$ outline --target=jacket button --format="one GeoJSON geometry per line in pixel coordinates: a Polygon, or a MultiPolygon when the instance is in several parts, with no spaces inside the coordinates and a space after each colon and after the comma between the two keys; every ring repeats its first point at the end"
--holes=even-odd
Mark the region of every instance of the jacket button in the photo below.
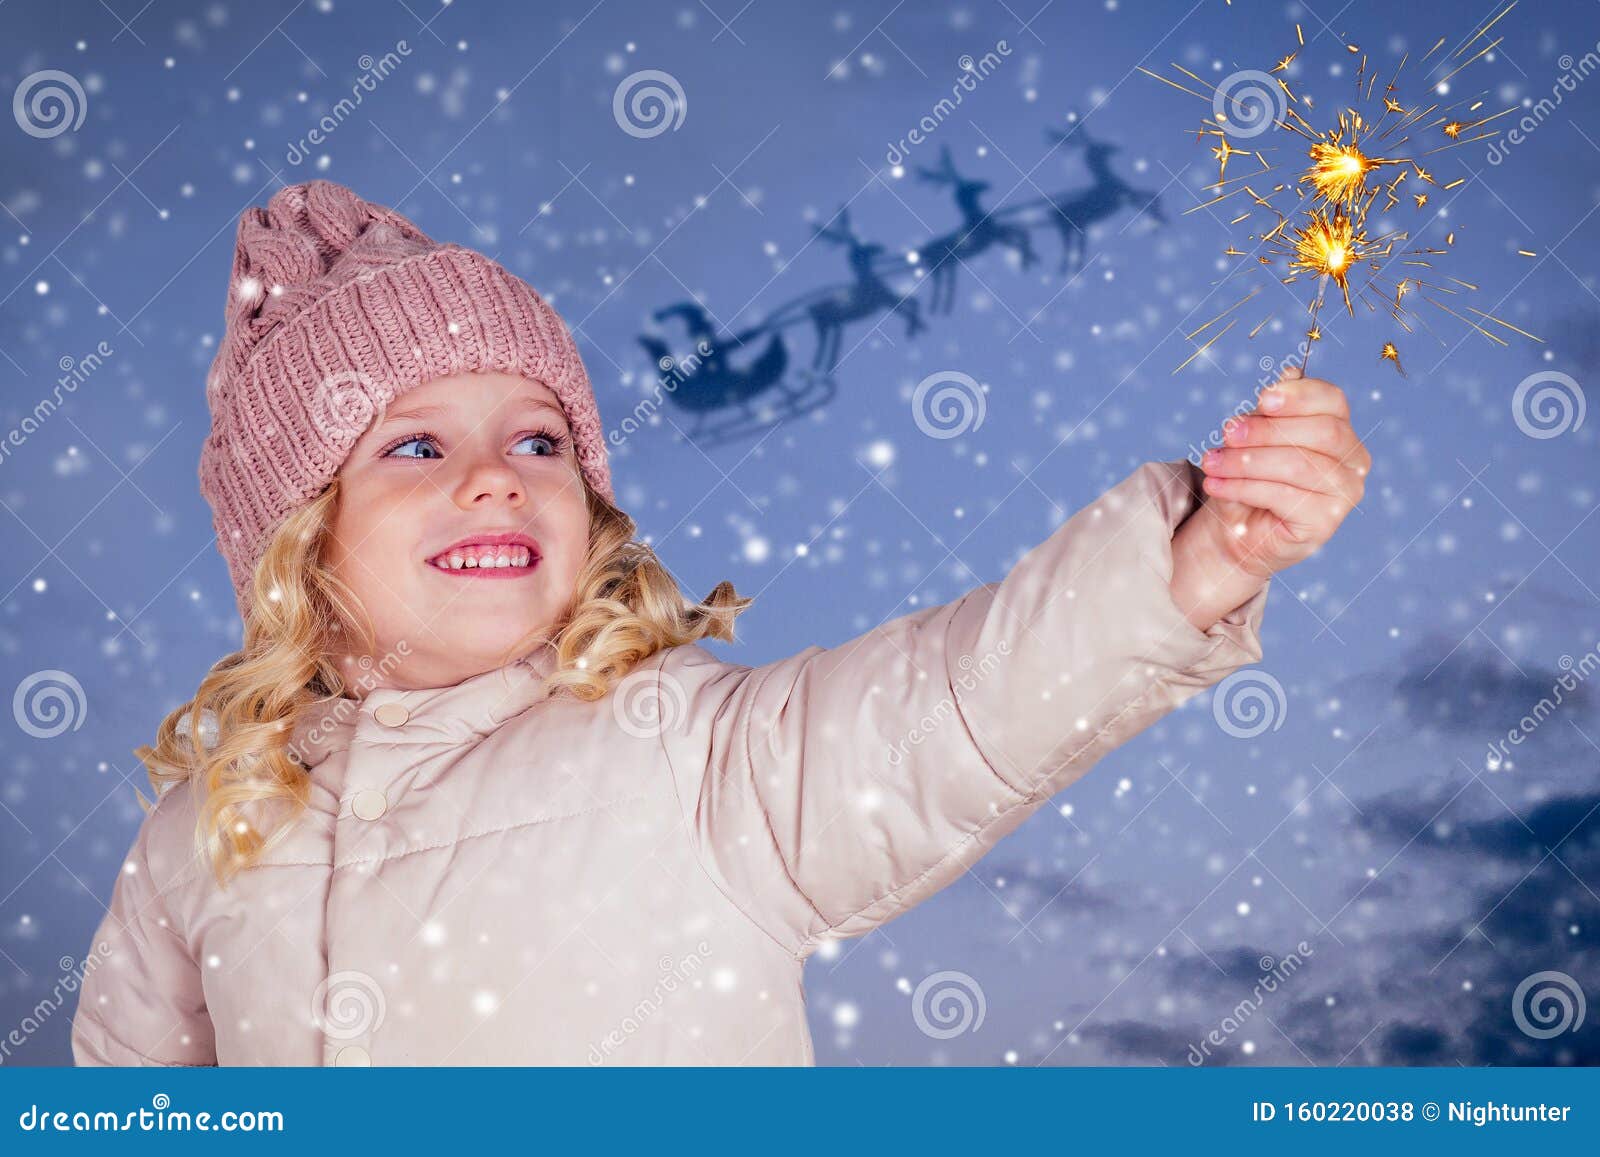
{"type": "Polygon", "coordinates": [[[380,818],[386,811],[387,803],[385,793],[375,789],[363,789],[355,794],[352,801],[352,811],[360,819],[370,821],[380,818]]]}
{"type": "Polygon", "coordinates": [[[370,1066],[370,1055],[366,1049],[358,1045],[352,1045],[341,1048],[335,1056],[334,1062],[336,1066],[346,1067],[351,1066],[370,1066]]]}
{"type": "Polygon", "coordinates": [[[395,702],[378,705],[373,714],[375,719],[381,724],[387,727],[401,727],[408,721],[409,712],[403,705],[395,702]]]}

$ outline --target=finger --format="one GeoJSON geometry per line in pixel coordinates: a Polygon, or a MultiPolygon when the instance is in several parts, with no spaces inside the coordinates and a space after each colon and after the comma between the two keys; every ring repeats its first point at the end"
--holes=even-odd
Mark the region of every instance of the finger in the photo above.
{"type": "Polygon", "coordinates": [[[1296,539],[1303,539],[1314,535],[1331,533],[1353,508],[1353,503],[1343,497],[1309,491],[1281,482],[1251,478],[1208,477],[1204,480],[1204,488],[1208,494],[1268,511],[1277,516],[1291,531],[1296,539]]]}
{"type": "Polygon", "coordinates": [[[1315,415],[1280,417],[1252,414],[1230,419],[1224,424],[1224,444],[1236,447],[1278,445],[1293,445],[1320,452],[1358,467],[1364,466],[1364,450],[1348,422],[1331,415],[1319,414],[1315,415]]]}
{"type": "Polygon", "coordinates": [[[1362,482],[1352,465],[1325,454],[1297,447],[1230,448],[1210,451],[1202,458],[1202,468],[1208,476],[1261,479],[1286,483],[1305,490],[1354,498],[1360,494],[1362,482]]]}
{"type": "Polygon", "coordinates": [[[1330,383],[1320,379],[1300,378],[1293,380],[1283,380],[1261,391],[1257,399],[1259,411],[1272,416],[1307,416],[1317,414],[1328,414],[1346,420],[1349,416],[1348,402],[1342,390],[1330,383]]]}

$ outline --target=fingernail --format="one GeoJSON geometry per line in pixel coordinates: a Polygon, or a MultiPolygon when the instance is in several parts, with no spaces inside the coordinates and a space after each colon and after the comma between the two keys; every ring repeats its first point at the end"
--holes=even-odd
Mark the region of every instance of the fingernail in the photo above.
{"type": "Polygon", "coordinates": [[[1236,419],[1231,422],[1226,429],[1226,436],[1230,439],[1236,441],[1242,440],[1245,434],[1247,427],[1244,419],[1236,419]]]}
{"type": "Polygon", "coordinates": [[[1219,465],[1222,457],[1219,451],[1214,449],[1206,452],[1203,457],[1202,462],[1202,467],[1207,470],[1213,469],[1219,465]]]}
{"type": "Polygon", "coordinates": [[[1283,405],[1285,400],[1282,391],[1273,387],[1263,391],[1261,403],[1263,409],[1269,411],[1278,411],[1283,405]]]}

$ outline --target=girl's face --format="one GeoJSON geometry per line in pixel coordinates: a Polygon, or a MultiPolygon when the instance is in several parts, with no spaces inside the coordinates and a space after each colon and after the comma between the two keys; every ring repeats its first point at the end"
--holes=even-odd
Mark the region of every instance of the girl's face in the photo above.
{"type": "Polygon", "coordinates": [[[548,630],[567,607],[587,550],[589,522],[583,485],[568,425],[554,393],[541,383],[506,374],[466,373],[429,382],[405,392],[365,431],[341,469],[337,511],[322,561],[359,597],[373,624],[377,649],[370,670],[355,665],[360,655],[339,659],[356,696],[370,689],[352,685],[364,676],[375,685],[405,689],[447,686],[502,665],[515,641],[548,630]],[[468,567],[467,561],[494,563],[501,557],[525,565],[468,567]]]}

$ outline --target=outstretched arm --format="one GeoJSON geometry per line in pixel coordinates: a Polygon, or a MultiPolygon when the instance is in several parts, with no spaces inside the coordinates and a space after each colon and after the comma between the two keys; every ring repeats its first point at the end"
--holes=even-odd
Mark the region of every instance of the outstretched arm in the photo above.
{"type": "Polygon", "coordinates": [[[680,800],[706,868],[727,896],[789,951],[803,957],[825,937],[859,936],[952,882],[995,843],[1100,759],[1198,692],[1261,656],[1259,630],[1269,586],[1258,580],[1245,600],[1201,630],[1174,599],[1174,535],[1199,504],[1200,471],[1181,460],[1145,464],[1052,533],[1005,576],[951,603],[898,618],[832,649],[814,647],[758,669],[723,663],[698,646],[673,648],[660,662],[661,697],[684,705],[688,727],[662,731],[680,800]]]}
{"type": "Polygon", "coordinates": [[[1270,576],[1319,550],[1360,500],[1372,459],[1352,430],[1345,396],[1335,385],[1290,370],[1243,419],[1229,422],[1225,444],[1198,468],[1183,460],[1145,464],[1031,550],[1001,583],[982,586],[955,602],[898,618],[831,650],[818,647],[756,669],[721,663],[699,646],[672,648],[658,666],[662,689],[686,705],[690,727],[662,732],[680,801],[706,869],[726,895],[785,948],[802,958],[824,938],[864,934],[939,890],[1105,755],[1199,692],[1262,656],[1259,634],[1270,576]]]}

